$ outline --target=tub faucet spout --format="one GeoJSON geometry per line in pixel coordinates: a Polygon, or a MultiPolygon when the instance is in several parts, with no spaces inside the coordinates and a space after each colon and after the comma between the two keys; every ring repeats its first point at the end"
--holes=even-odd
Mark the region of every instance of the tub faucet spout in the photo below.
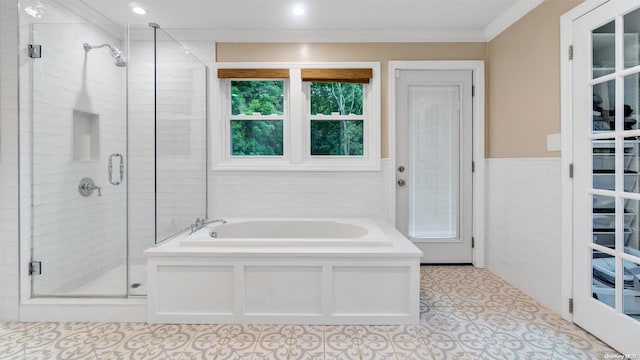
{"type": "Polygon", "coordinates": [[[195,222],[195,223],[190,225],[190,230],[191,228],[190,234],[192,234],[197,231],[208,225],[215,223],[227,224],[227,221],[223,219],[218,219],[210,220],[197,218],[195,222]]]}

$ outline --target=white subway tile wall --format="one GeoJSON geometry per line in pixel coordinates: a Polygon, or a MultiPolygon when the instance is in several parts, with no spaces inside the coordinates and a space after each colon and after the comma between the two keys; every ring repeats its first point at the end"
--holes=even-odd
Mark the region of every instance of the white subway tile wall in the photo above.
{"type": "Polygon", "coordinates": [[[18,274],[19,261],[18,174],[18,78],[16,70],[18,66],[17,60],[18,56],[17,51],[18,47],[17,0],[0,0],[0,250],[0,314],[0,320],[17,320],[18,316],[19,295],[18,274]]]}
{"type": "Polygon", "coordinates": [[[512,159],[487,159],[487,191],[486,195],[487,207],[487,269],[520,288],[526,293],[558,313],[561,311],[561,285],[560,280],[561,258],[560,183],[560,160],[541,158],[516,158],[512,159]]]}
{"type": "Polygon", "coordinates": [[[328,217],[369,218],[389,221],[389,162],[383,158],[381,171],[371,172],[224,172],[212,172],[209,177],[209,217],[328,217]]]}

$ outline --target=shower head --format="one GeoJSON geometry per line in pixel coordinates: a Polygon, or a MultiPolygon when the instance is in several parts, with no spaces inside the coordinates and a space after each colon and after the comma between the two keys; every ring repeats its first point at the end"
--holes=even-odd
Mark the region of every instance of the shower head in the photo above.
{"type": "Polygon", "coordinates": [[[121,67],[125,67],[126,65],[126,60],[124,56],[121,51],[117,48],[112,46],[111,45],[106,43],[104,44],[93,46],[87,43],[84,43],[83,46],[85,52],[89,52],[90,50],[105,47],[109,48],[111,55],[114,59],[115,63],[116,66],[121,67]]]}

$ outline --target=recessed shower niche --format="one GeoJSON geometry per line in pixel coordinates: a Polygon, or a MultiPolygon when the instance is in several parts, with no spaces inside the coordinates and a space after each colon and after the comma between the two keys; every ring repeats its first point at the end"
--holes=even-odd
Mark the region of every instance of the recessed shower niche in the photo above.
{"type": "Polygon", "coordinates": [[[100,136],[99,115],[73,109],[73,160],[77,161],[100,160],[100,136]]]}

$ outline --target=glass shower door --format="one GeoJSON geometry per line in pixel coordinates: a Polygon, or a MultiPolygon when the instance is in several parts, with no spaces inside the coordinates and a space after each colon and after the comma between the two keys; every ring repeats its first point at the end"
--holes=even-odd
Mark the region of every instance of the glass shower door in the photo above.
{"type": "Polygon", "coordinates": [[[32,296],[127,296],[127,191],[126,170],[127,134],[126,99],[126,59],[116,52],[124,48],[124,30],[119,28],[89,24],[33,24],[33,43],[42,46],[41,57],[30,59],[32,70],[32,113],[32,261],[41,268],[41,274],[32,275],[32,296]]]}

